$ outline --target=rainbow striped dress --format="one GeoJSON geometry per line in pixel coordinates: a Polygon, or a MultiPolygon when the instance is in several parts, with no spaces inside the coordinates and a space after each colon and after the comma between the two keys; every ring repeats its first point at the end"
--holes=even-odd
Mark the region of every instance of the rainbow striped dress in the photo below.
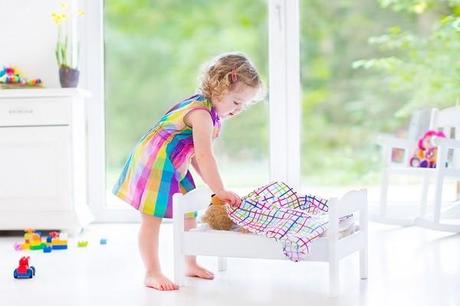
{"type": "Polygon", "coordinates": [[[184,123],[184,116],[194,110],[202,109],[209,112],[213,121],[214,129],[214,138],[218,136],[221,125],[219,117],[211,102],[201,95],[197,94],[180,102],[167,112],[139,141],[126,161],[119,178],[113,189],[115,195],[131,205],[142,213],[161,218],[172,218],[172,195],[179,192],[185,193],[195,188],[193,177],[188,169],[194,152],[192,129],[184,123]]]}

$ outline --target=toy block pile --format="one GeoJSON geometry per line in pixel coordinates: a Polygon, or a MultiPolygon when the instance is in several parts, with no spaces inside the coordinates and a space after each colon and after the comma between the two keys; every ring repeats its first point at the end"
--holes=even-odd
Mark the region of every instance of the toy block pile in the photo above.
{"type": "Polygon", "coordinates": [[[31,229],[26,229],[24,236],[24,242],[16,245],[15,250],[43,250],[44,253],[48,253],[52,250],[62,250],[68,248],[68,242],[66,233],[61,233],[54,231],[49,233],[45,240],[41,236],[41,232],[36,232],[31,229]]]}
{"type": "Polygon", "coordinates": [[[58,250],[67,249],[68,247],[68,245],[67,234],[53,231],[54,232],[50,232],[47,238],[47,243],[51,244],[53,250],[58,250]]]}
{"type": "Polygon", "coordinates": [[[35,79],[29,80],[23,77],[17,68],[7,66],[0,70],[0,88],[10,88],[33,87],[42,87],[43,85],[41,79],[35,79]]]}

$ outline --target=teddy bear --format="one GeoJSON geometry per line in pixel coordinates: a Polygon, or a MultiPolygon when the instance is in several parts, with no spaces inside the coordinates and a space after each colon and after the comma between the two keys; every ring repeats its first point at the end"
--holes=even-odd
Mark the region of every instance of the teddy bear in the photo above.
{"type": "Polygon", "coordinates": [[[215,195],[212,195],[210,204],[201,219],[203,222],[208,224],[210,228],[217,230],[229,230],[238,229],[240,232],[247,233],[249,232],[242,227],[240,227],[233,222],[229,217],[225,207],[225,202],[220,199],[215,195]]]}
{"type": "Polygon", "coordinates": [[[205,213],[202,217],[202,221],[208,224],[212,229],[221,230],[230,230],[235,224],[229,217],[225,208],[225,203],[215,195],[212,195],[210,204],[205,213]]]}

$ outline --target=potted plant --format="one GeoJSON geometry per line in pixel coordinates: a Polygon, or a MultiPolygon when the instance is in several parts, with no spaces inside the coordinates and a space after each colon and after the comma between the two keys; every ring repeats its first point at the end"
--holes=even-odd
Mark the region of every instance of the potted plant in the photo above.
{"type": "Polygon", "coordinates": [[[81,10],[72,11],[67,3],[60,3],[60,10],[52,12],[52,18],[57,27],[57,41],[55,50],[55,54],[59,70],[59,77],[60,83],[62,88],[76,87],[78,86],[79,76],[80,72],[78,68],[79,52],[79,44],[77,34],[77,23],[75,18],[79,16],[84,16],[84,12],[81,10]]]}

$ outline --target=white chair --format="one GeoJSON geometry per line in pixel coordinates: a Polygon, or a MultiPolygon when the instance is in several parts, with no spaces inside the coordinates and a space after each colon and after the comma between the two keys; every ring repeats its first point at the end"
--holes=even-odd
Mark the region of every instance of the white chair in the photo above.
{"type": "MultiPolygon", "coordinates": [[[[460,107],[456,106],[440,110],[434,108],[431,112],[431,116],[429,128],[435,130],[442,130],[447,138],[439,138],[435,139],[438,149],[437,165],[436,168],[417,168],[411,167],[409,163],[411,156],[416,148],[417,140],[413,139],[404,139],[387,136],[379,136],[377,142],[382,148],[384,166],[380,198],[380,208],[379,213],[374,219],[375,221],[392,224],[407,225],[420,225],[431,229],[448,231],[453,232],[460,232],[460,222],[456,223],[448,222],[442,217],[441,206],[444,182],[446,178],[452,178],[460,182],[460,107]],[[417,214],[408,219],[388,215],[387,208],[389,178],[391,174],[396,175],[410,175],[422,178],[422,187],[420,201],[420,208],[417,214]],[[427,214],[427,202],[429,183],[433,178],[435,182],[435,186],[432,212],[427,214]],[[392,160],[392,155],[393,149],[400,149],[404,150],[404,156],[403,161],[398,163],[392,160]]],[[[454,205],[459,206],[458,202],[454,205]]]]}

